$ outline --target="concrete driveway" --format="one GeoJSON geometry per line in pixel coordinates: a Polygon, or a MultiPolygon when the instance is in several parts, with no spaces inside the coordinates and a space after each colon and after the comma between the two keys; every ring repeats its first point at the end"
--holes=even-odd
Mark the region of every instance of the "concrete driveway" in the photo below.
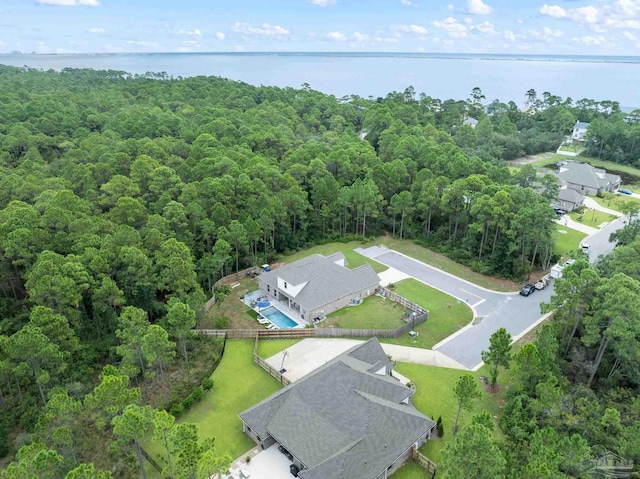
{"type": "Polygon", "coordinates": [[[417,280],[448,294],[468,304],[474,312],[474,322],[442,341],[433,348],[451,358],[469,369],[474,369],[481,366],[481,352],[488,349],[491,335],[502,326],[515,338],[520,337],[543,319],[540,310],[540,303],[549,301],[553,291],[553,285],[549,285],[545,290],[537,291],[528,297],[521,296],[517,293],[504,293],[487,290],[474,284],[392,250],[375,246],[367,249],[358,248],[356,251],[383,264],[401,271],[417,280]]]}

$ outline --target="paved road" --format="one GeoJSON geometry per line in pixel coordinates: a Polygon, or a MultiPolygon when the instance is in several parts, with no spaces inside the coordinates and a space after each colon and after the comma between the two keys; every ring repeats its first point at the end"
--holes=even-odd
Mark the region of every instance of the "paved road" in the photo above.
{"type": "Polygon", "coordinates": [[[489,347],[490,336],[502,326],[514,337],[521,335],[541,318],[540,303],[549,301],[553,291],[552,285],[527,297],[523,297],[516,293],[502,293],[487,290],[392,250],[376,247],[358,250],[358,252],[390,267],[395,268],[426,284],[434,287],[469,304],[474,311],[475,322],[446,339],[434,348],[470,369],[477,367],[481,362],[481,352],[489,347]]]}
{"type": "Polygon", "coordinates": [[[625,218],[618,218],[600,230],[584,239],[583,242],[590,246],[589,259],[591,263],[595,263],[601,255],[606,255],[612,252],[616,244],[609,241],[610,234],[624,227],[625,223],[625,218]]]}

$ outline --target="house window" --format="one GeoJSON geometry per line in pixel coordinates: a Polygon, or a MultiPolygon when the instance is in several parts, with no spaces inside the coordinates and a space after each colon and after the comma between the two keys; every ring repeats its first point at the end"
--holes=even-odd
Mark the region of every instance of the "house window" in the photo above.
{"type": "Polygon", "coordinates": [[[287,284],[285,281],[284,283],[284,287],[286,290],[287,286],[287,284]]]}
{"type": "Polygon", "coordinates": [[[267,285],[267,291],[270,292],[270,287],[271,286],[267,285]]]}

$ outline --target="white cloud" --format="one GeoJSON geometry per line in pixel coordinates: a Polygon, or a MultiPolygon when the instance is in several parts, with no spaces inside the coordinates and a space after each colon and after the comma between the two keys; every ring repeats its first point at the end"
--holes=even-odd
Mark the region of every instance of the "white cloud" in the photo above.
{"type": "Polygon", "coordinates": [[[475,29],[484,34],[491,35],[493,35],[497,33],[495,29],[494,25],[487,21],[482,23],[481,23],[476,26],[475,29]]]}
{"type": "Polygon", "coordinates": [[[550,16],[557,19],[570,19],[580,23],[594,24],[598,22],[599,18],[599,13],[598,9],[592,6],[588,6],[570,9],[566,9],[557,5],[549,5],[545,4],[539,9],[539,13],[542,15],[550,16]]]}
{"type": "Polygon", "coordinates": [[[464,20],[465,23],[470,25],[473,24],[473,19],[469,17],[466,17],[464,20]]]}
{"type": "Polygon", "coordinates": [[[333,5],[336,3],[336,0],[311,0],[311,3],[318,6],[324,7],[328,6],[333,5]]]}
{"type": "Polygon", "coordinates": [[[99,6],[99,0],[37,0],[38,3],[41,4],[61,6],[99,6]]]}
{"type": "Polygon", "coordinates": [[[345,41],[347,38],[345,34],[341,32],[337,31],[333,31],[326,34],[326,37],[331,40],[340,41],[345,41]]]}
{"type": "Polygon", "coordinates": [[[355,32],[353,35],[353,40],[357,42],[364,42],[369,40],[369,36],[367,34],[363,34],[359,32],[355,32]]]}
{"type": "Polygon", "coordinates": [[[401,32],[406,33],[412,34],[420,36],[424,36],[428,34],[428,30],[424,26],[413,24],[409,25],[401,25],[394,27],[394,30],[401,32]]]}
{"type": "Polygon", "coordinates": [[[410,0],[400,0],[401,4],[404,5],[409,6],[413,6],[418,5],[410,0]]]}
{"type": "Polygon", "coordinates": [[[90,33],[104,33],[107,31],[103,28],[89,28],[88,31],[90,33]]]}
{"type": "Polygon", "coordinates": [[[583,36],[574,38],[573,37],[573,41],[579,43],[589,46],[603,46],[608,42],[604,36],[592,37],[594,36],[583,36]]]}
{"type": "Polygon", "coordinates": [[[517,24],[521,25],[522,23],[523,25],[523,20],[519,19],[517,20],[517,24]]]}
{"type": "Polygon", "coordinates": [[[511,42],[515,42],[516,40],[516,36],[514,32],[510,30],[505,30],[503,33],[503,37],[507,40],[511,42]]]}
{"type": "Polygon", "coordinates": [[[231,27],[232,31],[247,35],[266,36],[286,36],[290,34],[290,31],[286,28],[276,25],[271,25],[267,23],[263,23],[260,27],[252,27],[249,23],[245,23],[235,22],[231,27]]]}
{"type": "Polygon", "coordinates": [[[215,35],[218,40],[225,40],[226,38],[226,36],[224,32],[216,32],[216,34],[215,35]]]}
{"type": "Polygon", "coordinates": [[[448,4],[448,7],[447,7],[449,11],[451,11],[455,10],[455,6],[452,4],[448,4]]]}
{"type": "Polygon", "coordinates": [[[199,37],[202,36],[200,29],[196,29],[192,30],[180,30],[179,33],[185,35],[195,36],[199,37]]]}
{"type": "Polygon", "coordinates": [[[616,10],[618,11],[620,15],[627,17],[636,17],[640,15],[640,2],[637,0],[617,0],[615,3],[616,10]]]}
{"type": "Polygon", "coordinates": [[[469,13],[479,15],[484,15],[492,13],[492,8],[481,0],[468,0],[467,11],[469,13]]]}
{"type": "Polygon", "coordinates": [[[452,17],[449,17],[444,20],[440,21],[434,21],[433,24],[436,27],[444,30],[448,32],[449,36],[455,38],[461,38],[465,37],[467,33],[465,25],[462,24],[452,17]]]}
{"type": "Polygon", "coordinates": [[[634,42],[638,40],[638,39],[637,35],[627,31],[624,31],[623,34],[628,40],[634,41],[634,42]]]}
{"type": "Polygon", "coordinates": [[[372,39],[377,43],[396,43],[400,40],[396,37],[391,37],[377,36],[372,39]]]}

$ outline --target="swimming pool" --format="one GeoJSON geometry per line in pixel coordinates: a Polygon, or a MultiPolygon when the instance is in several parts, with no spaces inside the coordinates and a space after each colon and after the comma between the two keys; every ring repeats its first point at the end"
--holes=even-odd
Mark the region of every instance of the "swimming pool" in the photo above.
{"type": "Polygon", "coordinates": [[[285,329],[292,328],[298,326],[298,323],[293,320],[273,306],[260,311],[261,315],[269,319],[270,321],[281,329],[285,329]]]}

